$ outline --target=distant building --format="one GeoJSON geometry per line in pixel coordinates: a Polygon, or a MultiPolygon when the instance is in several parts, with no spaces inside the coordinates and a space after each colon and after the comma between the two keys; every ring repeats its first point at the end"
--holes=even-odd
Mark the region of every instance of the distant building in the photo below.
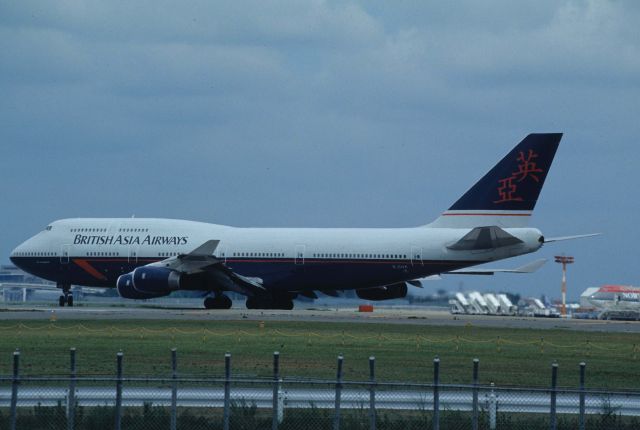
{"type": "Polygon", "coordinates": [[[17,284],[19,287],[19,284],[39,284],[48,285],[53,283],[51,282],[34,276],[23,271],[15,266],[11,265],[0,265],[0,284],[17,284]]]}

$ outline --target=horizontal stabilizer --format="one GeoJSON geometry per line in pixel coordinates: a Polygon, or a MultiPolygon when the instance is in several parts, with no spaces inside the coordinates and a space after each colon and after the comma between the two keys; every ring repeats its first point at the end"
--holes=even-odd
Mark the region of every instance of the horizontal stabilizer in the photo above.
{"type": "Polygon", "coordinates": [[[590,234],[587,234],[568,236],[550,238],[546,238],[544,239],[544,243],[549,243],[568,240],[598,236],[602,234],[603,233],[594,233],[590,234]]]}
{"type": "Polygon", "coordinates": [[[448,272],[444,272],[447,274],[476,275],[493,275],[496,273],[532,273],[536,271],[546,263],[547,259],[540,259],[519,267],[515,269],[461,269],[448,272]]]}

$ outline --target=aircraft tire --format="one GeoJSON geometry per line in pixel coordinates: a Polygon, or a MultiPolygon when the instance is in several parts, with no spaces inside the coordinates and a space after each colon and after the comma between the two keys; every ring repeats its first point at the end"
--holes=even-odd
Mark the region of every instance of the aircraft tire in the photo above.
{"type": "Polygon", "coordinates": [[[205,309],[215,309],[216,307],[216,303],[215,298],[211,297],[206,297],[204,300],[204,305],[205,309]]]}
{"type": "Polygon", "coordinates": [[[59,298],[59,305],[60,307],[64,307],[66,302],[65,298],[62,294],[59,298]]]}
{"type": "Polygon", "coordinates": [[[280,300],[282,301],[277,301],[275,304],[274,309],[287,310],[293,310],[294,306],[293,301],[291,300],[280,300]]]}
{"type": "Polygon", "coordinates": [[[255,299],[251,298],[247,298],[246,303],[246,308],[249,309],[257,309],[257,302],[255,299]]]}
{"type": "Polygon", "coordinates": [[[73,295],[68,295],[66,298],[66,302],[69,307],[73,307],[74,305],[73,295]]]}
{"type": "Polygon", "coordinates": [[[221,295],[216,297],[207,297],[204,301],[204,305],[205,309],[230,309],[232,305],[232,301],[226,295],[221,295]]]}
{"type": "Polygon", "coordinates": [[[232,306],[232,300],[228,297],[224,295],[222,295],[218,297],[215,299],[219,300],[220,305],[220,309],[230,309],[232,306]]]}
{"type": "Polygon", "coordinates": [[[248,298],[246,301],[246,305],[247,309],[270,309],[269,303],[265,301],[259,300],[255,298],[248,298]]]}

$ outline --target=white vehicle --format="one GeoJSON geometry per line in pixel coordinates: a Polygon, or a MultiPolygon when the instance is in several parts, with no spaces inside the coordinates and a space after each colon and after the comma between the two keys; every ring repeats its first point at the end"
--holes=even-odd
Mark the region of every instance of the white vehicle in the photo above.
{"type": "MultiPolygon", "coordinates": [[[[530,134],[434,222],[423,226],[391,229],[242,228],[182,220],[121,218],[80,218],[55,221],[16,248],[9,257],[15,265],[32,274],[56,282],[63,293],[58,304],[71,305],[70,285],[116,288],[123,298],[144,299],[165,296],[176,290],[197,290],[208,296],[204,302],[206,308],[229,308],[232,304],[225,292],[233,291],[247,296],[246,307],[292,309],[294,298],[300,295],[315,298],[317,291],[332,295],[338,290],[355,289],[359,297],[366,300],[382,300],[405,297],[409,285],[417,285],[417,279],[440,274],[489,274],[497,270],[467,268],[481,264],[537,251],[544,243],[573,237],[545,239],[540,231],[527,225],[561,139],[562,134],[530,134]]],[[[531,272],[517,269],[500,271],[531,272]]]]}

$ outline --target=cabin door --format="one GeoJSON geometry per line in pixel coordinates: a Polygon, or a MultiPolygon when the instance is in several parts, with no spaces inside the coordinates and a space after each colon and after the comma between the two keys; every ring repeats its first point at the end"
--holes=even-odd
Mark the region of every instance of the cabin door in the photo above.
{"type": "Polygon", "coordinates": [[[413,246],[411,249],[411,261],[412,265],[416,266],[417,265],[423,265],[422,254],[422,248],[413,246]]]}
{"type": "Polygon", "coordinates": [[[69,244],[64,244],[61,246],[60,263],[64,264],[68,264],[70,260],[70,251],[71,245],[69,244]]]}
{"type": "Polygon", "coordinates": [[[295,264],[298,265],[303,265],[304,263],[304,258],[306,246],[304,245],[296,245],[295,252],[295,264]]]}

